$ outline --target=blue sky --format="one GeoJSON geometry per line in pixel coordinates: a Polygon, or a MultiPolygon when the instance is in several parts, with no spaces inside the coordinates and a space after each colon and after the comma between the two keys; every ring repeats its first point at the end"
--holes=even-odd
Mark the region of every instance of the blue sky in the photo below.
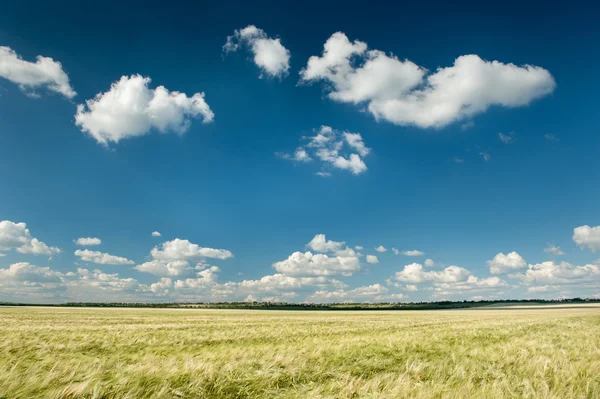
{"type": "Polygon", "coordinates": [[[174,301],[178,300],[413,301],[445,299],[598,296],[600,292],[600,232],[598,176],[599,118],[592,95],[600,86],[596,75],[599,32],[591,12],[574,6],[507,4],[504,14],[474,4],[391,5],[379,2],[333,5],[229,2],[223,5],[103,2],[94,6],[71,2],[5,5],[0,20],[0,194],[0,301],[57,302],[72,300],[174,301]],[[99,238],[100,245],[76,245],[77,238],[99,238]],[[415,257],[401,254],[411,249],[424,253],[415,257]],[[369,263],[366,255],[377,256],[377,263],[369,263]]]}

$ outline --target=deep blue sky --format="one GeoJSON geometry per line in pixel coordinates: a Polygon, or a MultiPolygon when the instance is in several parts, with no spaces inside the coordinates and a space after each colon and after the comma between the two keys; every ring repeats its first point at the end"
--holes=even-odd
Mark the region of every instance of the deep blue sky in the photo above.
{"type": "MultiPolygon", "coordinates": [[[[599,115],[594,95],[600,88],[597,72],[600,31],[595,17],[599,12],[573,3],[551,4],[502,3],[502,9],[482,6],[480,2],[458,5],[453,2],[417,4],[408,3],[236,2],[209,3],[193,2],[20,2],[6,3],[0,16],[0,46],[8,46],[29,62],[40,54],[60,61],[78,95],[71,100],[40,90],[40,99],[24,95],[16,84],[0,77],[0,220],[26,223],[33,236],[63,252],[50,258],[9,251],[0,260],[0,269],[21,261],[65,273],[84,266],[151,284],[159,278],[133,270],[131,265],[87,265],[73,255],[77,237],[101,237],[102,246],[89,248],[134,260],[137,265],[148,260],[151,247],[178,237],[206,247],[229,249],[235,257],[209,263],[220,266],[219,282],[257,279],[275,272],[271,265],[300,250],[319,232],[329,239],[365,247],[360,253],[378,255],[379,264],[366,264],[351,277],[337,277],[352,288],[381,283],[408,264],[430,258],[439,264],[463,266],[481,279],[491,275],[487,263],[498,253],[518,252],[530,265],[550,260],[578,265],[593,264],[599,254],[578,247],[572,240],[574,227],[600,225],[599,115]],[[451,65],[458,56],[475,53],[485,60],[541,66],[552,74],[557,85],[553,93],[520,108],[493,107],[471,119],[475,126],[463,130],[463,121],[438,129],[398,126],[372,116],[355,105],[329,100],[322,84],[299,85],[299,72],[310,56],[321,54],[325,41],[338,30],[379,50],[410,60],[431,71],[451,65]],[[134,73],[152,78],[151,88],[161,85],[188,95],[202,91],[216,118],[211,125],[195,121],[184,135],[151,133],[104,147],[74,125],[75,106],[109,89],[111,83],[134,73]],[[289,152],[321,125],[361,134],[371,153],[365,161],[369,170],[359,175],[336,169],[326,178],[315,176],[318,166],[293,163],[275,156],[275,152],[289,152]],[[289,74],[284,79],[262,77],[247,50],[224,56],[221,49],[228,35],[252,23],[280,41],[291,53],[289,74]],[[373,251],[377,245],[424,251],[426,256],[414,258],[373,251]],[[549,243],[557,245],[567,254],[558,258],[543,251],[549,243]],[[497,134],[514,132],[515,143],[504,144],[497,134]],[[163,234],[159,239],[149,235],[155,229],[163,234]],[[479,152],[490,153],[491,159],[485,162],[479,152]],[[549,133],[559,141],[546,140],[549,133]]],[[[598,289],[571,283],[549,293],[550,297],[599,294],[598,289]]],[[[482,296],[529,297],[526,285],[497,292],[460,293],[455,298],[482,296]]],[[[425,283],[419,291],[405,293],[407,300],[431,299],[425,283]]],[[[503,277],[512,287],[520,284],[503,277]]],[[[403,292],[391,286],[390,293],[403,292]]]]}

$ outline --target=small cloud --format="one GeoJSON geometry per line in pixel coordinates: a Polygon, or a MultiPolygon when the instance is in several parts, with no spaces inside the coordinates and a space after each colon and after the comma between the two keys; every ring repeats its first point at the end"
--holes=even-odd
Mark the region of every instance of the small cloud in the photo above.
{"type": "Polygon", "coordinates": [[[382,253],[387,251],[387,249],[383,246],[381,245],[377,247],[374,249],[378,252],[381,252],[382,253]]]}
{"type": "Polygon", "coordinates": [[[392,248],[392,252],[396,255],[399,255],[400,251],[396,248],[392,248]]]}
{"type": "Polygon", "coordinates": [[[75,240],[73,241],[77,244],[75,245],[84,246],[93,246],[100,245],[102,241],[98,238],[94,237],[83,237],[75,240]]]}
{"type": "Polygon", "coordinates": [[[364,249],[363,246],[357,245],[354,247],[356,250],[362,250],[364,249]]]}
{"type": "Polygon", "coordinates": [[[435,267],[436,265],[436,264],[433,260],[428,258],[428,259],[425,260],[424,265],[427,267],[435,267]]]}
{"type": "Polygon", "coordinates": [[[152,237],[160,237],[162,236],[160,232],[156,231],[155,231],[151,233],[152,237]]]}
{"type": "Polygon", "coordinates": [[[480,152],[480,156],[481,155],[485,162],[489,162],[491,158],[491,154],[486,152],[480,152]]]}
{"type": "Polygon", "coordinates": [[[552,244],[548,244],[548,247],[544,249],[544,252],[552,254],[558,256],[564,255],[566,253],[560,249],[560,246],[556,246],[552,244]]]}
{"type": "Polygon", "coordinates": [[[544,137],[546,140],[555,142],[559,142],[561,140],[554,134],[545,134],[544,137]]]}
{"type": "Polygon", "coordinates": [[[377,257],[378,256],[372,255],[367,255],[366,258],[367,263],[373,264],[377,264],[379,261],[377,257]]]}
{"type": "Polygon", "coordinates": [[[425,255],[425,253],[421,251],[417,250],[407,250],[402,252],[403,255],[411,257],[421,256],[425,255]]]}
{"type": "Polygon", "coordinates": [[[507,134],[499,132],[499,138],[502,142],[506,144],[510,144],[514,143],[515,139],[515,133],[512,132],[507,134]]]}
{"type": "Polygon", "coordinates": [[[316,175],[322,177],[330,177],[331,175],[332,174],[328,172],[320,171],[321,172],[317,172],[316,175]]]}
{"type": "Polygon", "coordinates": [[[453,162],[458,164],[462,164],[464,163],[464,159],[458,157],[454,157],[453,160],[453,162]]]}

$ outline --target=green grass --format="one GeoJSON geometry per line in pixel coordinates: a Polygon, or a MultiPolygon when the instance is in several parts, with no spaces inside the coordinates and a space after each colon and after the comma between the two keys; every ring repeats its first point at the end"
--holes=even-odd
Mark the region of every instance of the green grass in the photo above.
{"type": "Polygon", "coordinates": [[[182,309],[22,308],[0,308],[0,398],[289,398],[596,398],[600,397],[600,308],[510,309],[393,312],[389,311],[313,312],[182,309]]]}

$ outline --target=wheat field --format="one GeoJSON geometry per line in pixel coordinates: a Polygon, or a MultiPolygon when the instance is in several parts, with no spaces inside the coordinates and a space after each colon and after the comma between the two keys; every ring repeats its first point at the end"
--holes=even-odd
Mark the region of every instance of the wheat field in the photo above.
{"type": "Polygon", "coordinates": [[[555,308],[451,310],[446,311],[266,311],[191,309],[143,309],[0,307],[0,398],[328,398],[600,398],[600,308],[592,306],[555,308]]]}

